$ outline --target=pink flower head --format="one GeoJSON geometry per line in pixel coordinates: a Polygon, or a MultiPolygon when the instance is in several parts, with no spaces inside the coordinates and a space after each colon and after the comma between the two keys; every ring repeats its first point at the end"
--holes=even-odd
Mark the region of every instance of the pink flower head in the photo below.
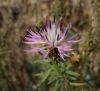
{"type": "Polygon", "coordinates": [[[41,47],[35,46],[37,47],[33,47],[29,50],[23,50],[30,53],[32,53],[39,52],[43,50],[47,49],[43,54],[41,57],[42,60],[46,59],[49,55],[50,54],[52,53],[53,54],[52,56],[60,55],[58,56],[60,57],[64,60],[65,60],[64,58],[65,56],[70,57],[68,54],[65,53],[74,50],[71,48],[71,44],[69,45],[65,45],[67,46],[61,45],[62,46],[58,45],[62,42],[73,43],[80,42],[80,40],[73,40],[78,34],[78,33],[74,35],[66,40],[64,40],[64,39],[68,33],[69,29],[70,30],[72,26],[70,23],[67,28],[65,28],[64,32],[62,29],[63,22],[61,18],[59,25],[58,23],[58,27],[56,24],[55,14],[54,17],[54,21],[52,24],[51,21],[47,21],[43,28],[38,28],[36,25],[36,27],[38,31],[37,33],[32,31],[33,30],[29,30],[25,37],[25,40],[27,40],[23,43],[28,44],[36,44],[40,45],[41,44],[45,44],[45,46],[41,47]]]}

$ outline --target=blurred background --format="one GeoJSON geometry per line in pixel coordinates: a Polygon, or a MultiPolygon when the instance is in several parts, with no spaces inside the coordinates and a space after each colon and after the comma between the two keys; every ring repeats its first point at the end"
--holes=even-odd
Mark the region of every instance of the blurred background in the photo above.
{"type": "MultiPolygon", "coordinates": [[[[52,89],[54,88],[53,84],[48,85],[45,83],[41,83],[41,77],[37,75],[42,71],[41,67],[42,68],[46,70],[44,66],[39,64],[34,64],[34,61],[39,59],[40,54],[36,53],[37,54],[29,54],[22,51],[25,49],[27,49],[25,44],[22,43],[23,38],[28,31],[30,29],[34,30],[34,26],[36,25],[41,26],[44,24],[46,19],[49,19],[53,21],[53,14],[56,14],[57,21],[59,22],[61,16],[63,17],[64,23],[64,28],[71,22],[73,27],[69,33],[69,37],[70,36],[78,32],[79,32],[78,39],[82,38],[82,42],[81,42],[76,45],[74,45],[76,48],[75,52],[74,50],[75,56],[69,61],[73,61],[72,62],[75,67],[76,72],[78,72],[83,77],[79,77],[77,82],[86,82],[88,85],[77,87],[71,86],[67,86],[65,90],[66,91],[100,91],[100,0],[0,0],[0,91],[53,91],[52,89]]],[[[60,91],[62,90],[57,90],[60,91]]]]}

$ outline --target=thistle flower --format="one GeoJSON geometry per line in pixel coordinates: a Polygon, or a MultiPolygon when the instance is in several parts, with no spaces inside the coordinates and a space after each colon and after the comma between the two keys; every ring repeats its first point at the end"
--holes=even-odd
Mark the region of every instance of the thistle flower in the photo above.
{"type": "Polygon", "coordinates": [[[63,22],[62,17],[59,24],[58,25],[57,27],[56,23],[55,14],[54,17],[54,21],[52,24],[51,21],[47,21],[43,28],[38,28],[36,25],[36,28],[38,32],[34,32],[31,30],[29,30],[25,37],[25,40],[27,40],[23,43],[28,44],[35,44],[33,45],[38,44],[38,45],[42,44],[45,44],[45,46],[41,47],[33,47],[29,50],[23,50],[26,52],[32,53],[39,52],[43,50],[45,50],[45,51],[41,57],[39,57],[43,60],[47,58],[48,56],[51,57],[58,57],[58,56],[64,60],[65,60],[64,58],[65,56],[70,57],[68,54],[65,53],[74,50],[70,47],[72,47],[71,43],[81,42],[79,41],[81,40],[73,40],[78,34],[78,33],[74,35],[66,40],[64,40],[64,39],[68,33],[69,29],[70,30],[72,26],[70,23],[68,26],[64,31],[62,30],[63,22]],[[62,45],[60,47],[60,43],[62,43],[63,42],[67,42],[67,45],[66,46],[62,45]],[[68,44],[69,43],[71,44],[68,44]]]}

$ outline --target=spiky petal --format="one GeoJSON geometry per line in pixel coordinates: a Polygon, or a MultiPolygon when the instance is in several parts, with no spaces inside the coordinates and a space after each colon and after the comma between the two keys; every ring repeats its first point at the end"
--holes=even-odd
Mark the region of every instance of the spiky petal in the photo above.
{"type": "Polygon", "coordinates": [[[62,31],[63,22],[62,17],[59,24],[58,25],[57,27],[56,22],[56,18],[54,14],[54,21],[52,24],[51,21],[47,21],[43,28],[38,28],[36,25],[36,28],[38,32],[36,33],[31,30],[28,30],[30,31],[26,34],[25,39],[26,41],[22,43],[29,44],[40,44],[38,45],[43,44],[45,44],[45,47],[41,47],[41,48],[37,46],[38,47],[34,47],[30,49],[32,50],[24,50],[24,51],[32,53],[39,52],[39,51],[47,49],[40,58],[43,60],[47,58],[49,55],[51,51],[53,54],[52,50],[56,49],[55,48],[59,51],[54,53],[58,53],[57,54],[57,55],[59,54],[62,59],[65,60],[64,58],[65,56],[70,57],[68,54],[65,53],[74,50],[71,48],[71,44],[66,46],[61,45],[61,46],[58,45],[62,42],[73,43],[79,42],[82,40],[73,40],[78,34],[78,33],[74,35],[66,40],[63,39],[67,36],[69,30],[70,30],[72,26],[71,23],[69,24],[67,28],[66,27],[64,31],[62,31]]]}

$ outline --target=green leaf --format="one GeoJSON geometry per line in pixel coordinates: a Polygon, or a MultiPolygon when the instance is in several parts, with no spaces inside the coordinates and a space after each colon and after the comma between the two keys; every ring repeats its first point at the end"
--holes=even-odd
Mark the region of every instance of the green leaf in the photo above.
{"type": "Polygon", "coordinates": [[[55,68],[59,75],[61,73],[60,68],[57,64],[55,64],[55,68]]]}
{"type": "Polygon", "coordinates": [[[86,84],[84,83],[69,83],[70,85],[77,86],[82,86],[86,84]]]}
{"type": "Polygon", "coordinates": [[[90,82],[84,79],[84,82],[91,88],[93,88],[93,86],[89,83],[90,82]]]}
{"type": "Polygon", "coordinates": [[[68,69],[72,66],[71,63],[68,63],[67,67],[65,68],[68,69]]]}
{"type": "Polygon", "coordinates": [[[44,75],[42,78],[42,82],[44,82],[47,78],[54,67],[54,64],[44,75]]]}
{"type": "Polygon", "coordinates": [[[56,87],[60,82],[61,81],[60,77],[57,77],[57,79],[55,85],[56,87]]]}
{"type": "Polygon", "coordinates": [[[50,67],[53,65],[51,64],[50,63],[50,59],[47,59],[43,61],[39,60],[34,61],[34,63],[38,63],[43,64],[50,67]]]}
{"type": "Polygon", "coordinates": [[[33,62],[35,63],[41,63],[41,60],[37,60],[35,61],[33,62]]]}
{"type": "Polygon", "coordinates": [[[66,70],[66,72],[64,73],[71,75],[76,76],[76,77],[81,75],[77,73],[72,71],[66,70]]]}
{"type": "Polygon", "coordinates": [[[59,75],[58,71],[57,70],[54,70],[49,74],[53,76],[59,75]]]}
{"type": "Polygon", "coordinates": [[[58,84],[57,85],[54,89],[54,91],[58,91],[56,90],[61,86],[62,82],[61,82],[58,84]]]}
{"type": "Polygon", "coordinates": [[[53,65],[49,63],[44,62],[46,63],[42,63],[48,67],[51,67],[53,65]]]}
{"type": "Polygon", "coordinates": [[[77,79],[74,77],[70,77],[67,79],[75,81],[77,79]]]}
{"type": "Polygon", "coordinates": [[[82,20],[78,25],[80,26],[84,25],[87,21],[86,20],[82,20]]]}
{"type": "Polygon", "coordinates": [[[49,59],[47,59],[43,61],[39,60],[34,61],[34,63],[48,63],[52,60],[49,59]]]}
{"type": "Polygon", "coordinates": [[[51,79],[50,80],[48,83],[49,84],[56,80],[58,78],[56,77],[55,77],[51,79]]]}

